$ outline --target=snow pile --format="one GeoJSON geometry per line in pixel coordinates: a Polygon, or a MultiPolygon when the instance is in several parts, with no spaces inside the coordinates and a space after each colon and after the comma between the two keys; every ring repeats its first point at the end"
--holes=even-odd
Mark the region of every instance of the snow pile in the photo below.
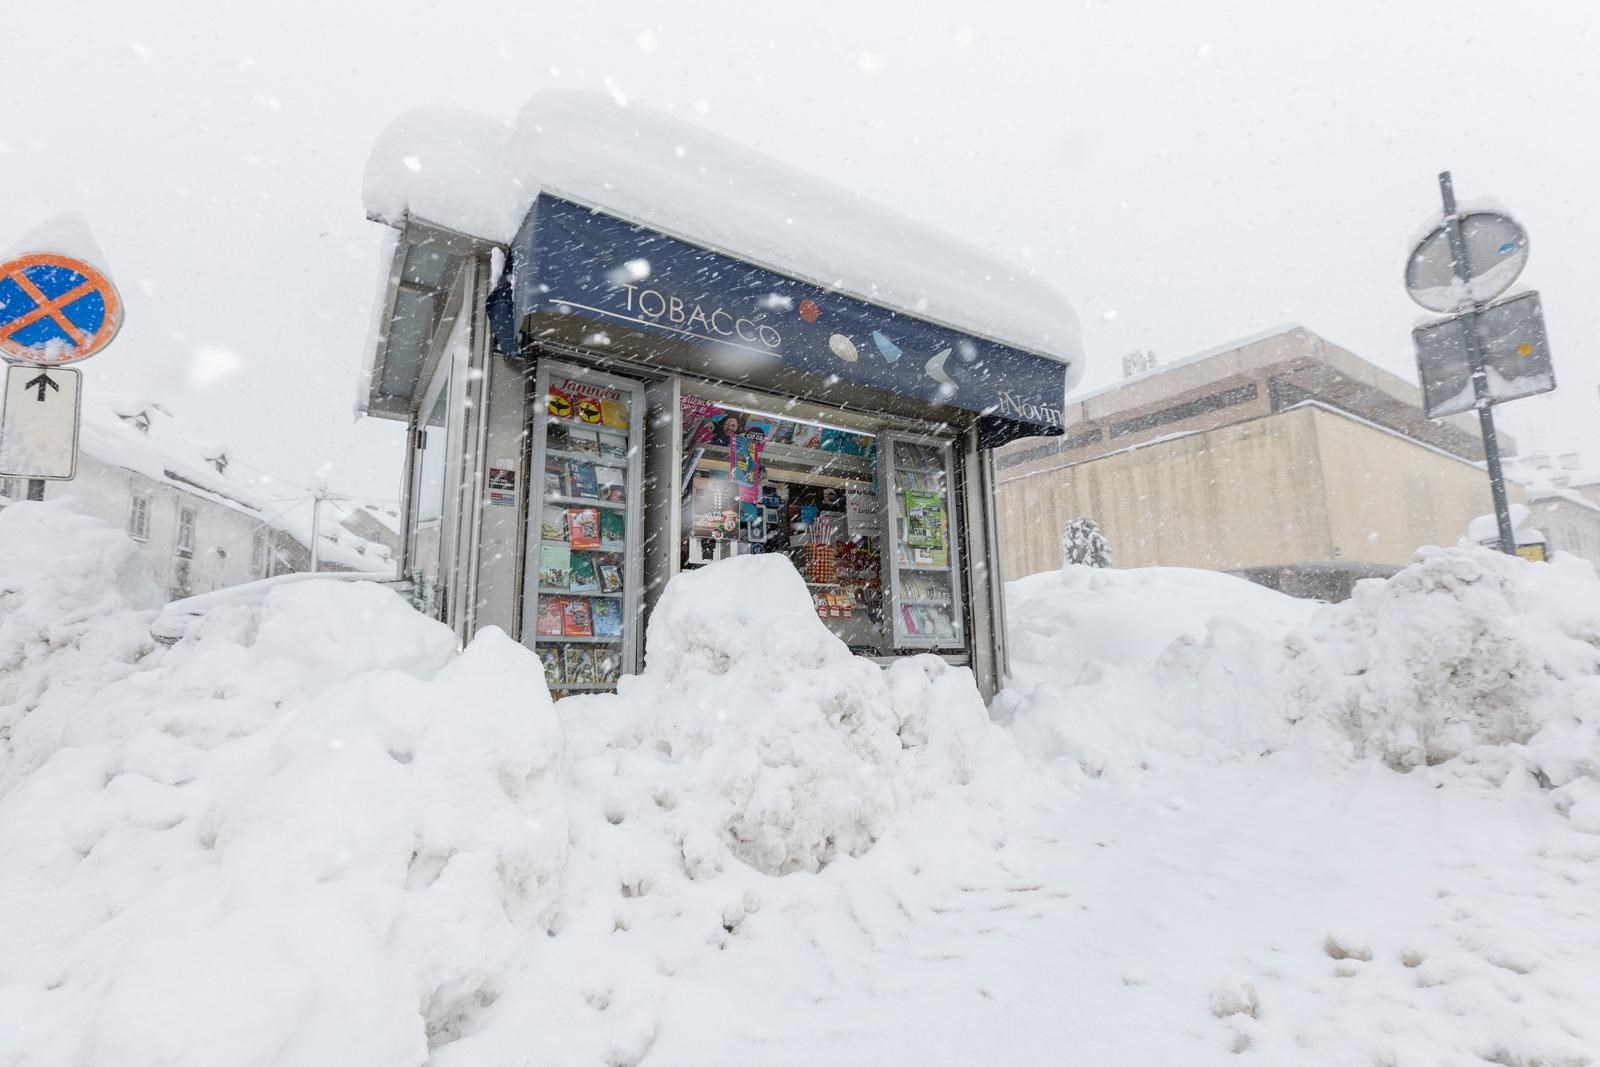
{"type": "Polygon", "coordinates": [[[967,672],[954,670],[931,655],[902,662],[887,671],[852,653],[818,619],[804,583],[786,558],[749,555],[681,576],[669,586],[649,621],[647,670],[625,682],[618,700],[597,702],[594,719],[612,733],[607,745],[619,754],[619,776],[636,792],[696,808],[681,836],[714,830],[718,843],[698,842],[707,852],[688,864],[691,877],[699,864],[719,865],[722,851],[766,874],[816,871],[842,856],[860,856],[880,836],[898,808],[913,799],[970,780],[979,754],[993,739],[985,708],[967,672]]]}
{"type": "Polygon", "coordinates": [[[956,329],[1048,356],[1068,365],[1067,388],[1081,380],[1085,362],[1076,312],[1054,288],[1031,272],[817,177],[799,171],[687,121],[602,94],[575,90],[543,90],[527,101],[513,123],[456,109],[428,108],[405,112],[378,137],[365,171],[363,193],[368,216],[399,226],[408,216],[507,246],[541,189],[804,280],[956,329]]]}
{"type": "Polygon", "coordinates": [[[735,559],[674,581],[651,619],[649,669],[617,694],[551,703],[536,656],[490,629],[456,655],[451,630],[418,615],[388,589],[359,581],[278,583],[259,598],[218,603],[168,649],[149,639],[154,599],[133,570],[134,548],[121,535],[56,505],[17,505],[0,516],[0,634],[10,655],[0,741],[0,1063],[507,1063],[518,1049],[550,1048],[552,1063],[635,1063],[654,1045],[671,978],[707,967],[767,904],[828,916],[826,874],[899,832],[916,842],[897,863],[925,864],[933,851],[976,871],[1004,853],[999,797],[1016,750],[989,720],[969,673],[924,656],[885,672],[849,653],[818,620],[799,575],[780,557],[735,559]]]}
{"type": "Polygon", "coordinates": [[[1073,567],[1020,580],[1009,587],[1014,683],[995,703],[1023,749],[1093,776],[1149,769],[1171,755],[1227,760],[1295,747],[1321,759],[1376,759],[1400,771],[1447,763],[1441,774],[1515,788],[1555,788],[1554,802],[1579,825],[1600,831],[1600,586],[1591,565],[1570,555],[1539,565],[1478,548],[1424,549],[1390,580],[1359,582],[1351,600],[1333,606],[1295,600],[1225,575],[1170,569],[1119,571],[1073,567]]]}
{"type": "Polygon", "coordinates": [[[1301,701],[1341,730],[1358,755],[1376,757],[1401,771],[1453,761],[1449,774],[1481,777],[1496,784],[1557,786],[1556,803],[1586,828],[1600,833],[1600,583],[1589,563],[1564,554],[1547,564],[1533,564],[1492,551],[1423,549],[1412,564],[1385,582],[1359,583],[1351,600],[1322,616],[1315,636],[1319,658],[1306,661],[1301,701]]]}
{"type": "Polygon", "coordinates": [[[1282,635],[1308,623],[1319,605],[1291,598],[1226,574],[1177,568],[1112,569],[1071,566],[1010,582],[1006,596],[1012,675],[993,705],[995,717],[1006,724],[1024,751],[1094,778],[1142,772],[1173,756],[1228,761],[1286,743],[1283,704],[1271,696],[1288,688],[1282,635]]]}
{"type": "Polygon", "coordinates": [[[10,655],[0,721],[0,818],[0,1063],[417,1062],[495,996],[512,954],[551,912],[567,843],[561,773],[562,736],[535,660],[499,632],[486,633],[456,659],[450,630],[421,618],[385,589],[360,583],[305,582],[276,589],[261,605],[219,608],[170,651],[153,645],[130,572],[131,542],[55,505],[17,505],[0,516],[0,557],[10,566],[48,544],[58,571],[30,584],[7,572],[0,621],[10,655]]]}

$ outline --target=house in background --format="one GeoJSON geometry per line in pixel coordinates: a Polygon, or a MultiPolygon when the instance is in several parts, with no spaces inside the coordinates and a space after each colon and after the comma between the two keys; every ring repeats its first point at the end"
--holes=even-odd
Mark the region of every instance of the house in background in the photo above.
{"type": "MultiPolygon", "coordinates": [[[[1428,420],[1421,408],[1417,387],[1299,326],[1288,326],[1168,365],[1145,361],[1119,384],[1068,400],[1061,438],[1010,445],[997,457],[1004,574],[1013,577],[1060,566],[1060,535],[1066,521],[1086,515],[1101,523],[1118,566],[1185,566],[1236,573],[1291,594],[1341,600],[1358,578],[1387,575],[1406,563],[1420,545],[1456,545],[1473,518],[1493,509],[1475,416],[1428,420]]],[[[1574,516],[1571,528],[1555,525],[1534,507],[1552,548],[1600,560],[1600,514],[1563,499],[1574,516]]],[[[1529,492],[1512,484],[1511,499],[1526,500],[1529,492]]],[[[1507,453],[1516,444],[1502,435],[1507,453]]]]}
{"type": "MultiPolygon", "coordinates": [[[[45,498],[75,497],[82,510],[124,530],[140,545],[148,575],[172,600],[272,576],[310,570],[311,495],[270,478],[245,476],[231,460],[226,445],[192,436],[159,404],[139,397],[84,395],[77,474],[72,481],[46,483],[45,498]]],[[[319,550],[321,570],[393,573],[393,545],[367,538],[325,515],[319,550]]],[[[0,504],[24,498],[26,486],[19,478],[0,480],[0,504]]]]}

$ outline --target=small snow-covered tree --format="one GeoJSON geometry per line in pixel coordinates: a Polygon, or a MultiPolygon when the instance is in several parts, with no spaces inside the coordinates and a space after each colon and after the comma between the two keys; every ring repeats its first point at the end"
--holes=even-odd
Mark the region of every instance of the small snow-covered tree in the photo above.
{"type": "Polygon", "coordinates": [[[1102,568],[1111,567],[1109,545],[1095,519],[1084,517],[1069,521],[1066,525],[1062,539],[1063,565],[1083,565],[1102,568]]]}

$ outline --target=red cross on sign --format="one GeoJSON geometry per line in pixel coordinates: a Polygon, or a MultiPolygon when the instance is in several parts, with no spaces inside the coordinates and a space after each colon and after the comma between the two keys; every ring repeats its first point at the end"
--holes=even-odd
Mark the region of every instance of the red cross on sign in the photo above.
{"type": "Polygon", "coordinates": [[[100,270],[80,260],[50,253],[37,253],[0,263],[0,355],[35,363],[56,365],[76,362],[97,353],[113,340],[122,323],[123,305],[114,285],[100,270]]]}

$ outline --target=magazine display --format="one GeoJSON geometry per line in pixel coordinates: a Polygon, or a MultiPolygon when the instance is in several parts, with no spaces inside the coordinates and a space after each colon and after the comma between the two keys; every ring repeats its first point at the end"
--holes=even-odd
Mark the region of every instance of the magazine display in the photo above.
{"type": "Polygon", "coordinates": [[[626,382],[611,386],[599,376],[552,373],[547,384],[547,402],[535,418],[534,431],[542,434],[543,481],[541,499],[530,501],[535,542],[528,547],[528,566],[537,568],[530,607],[532,642],[544,668],[546,680],[554,696],[615,687],[622,671],[627,640],[631,640],[627,581],[629,540],[636,488],[631,481],[637,454],[631,434],[634,393],[626,382]]]}
{"type": "Polygon", "coordinates": [[[950,454],[947,445],[893,439],[885,465],[891,489],[889,505],[893,533],[892,562],[894,609],[891,615],[896,647],[938,648],[962,642],[959,580],[951,548],[950,454]]]}

